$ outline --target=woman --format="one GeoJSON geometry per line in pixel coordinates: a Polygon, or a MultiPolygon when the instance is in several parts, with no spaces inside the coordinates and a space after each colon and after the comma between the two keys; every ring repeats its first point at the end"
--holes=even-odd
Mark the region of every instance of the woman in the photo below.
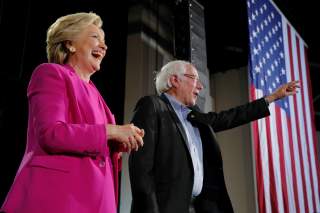
{"type": "Polygon", "coordinates": [[[131,124],[121,126],[115,125],[115,119],[98,91],[90,79],[91,75],[100,69],[100,64],[105,55],[107,48],[105,43],[101,17],[94,13],[76,13],[59,18],[50,27],[47,32],[47,54],[49,62],[38,66],[33,73],[27,91],[29,106],[28,130],[26,151],[14,181],[1,210],[6,212],[45,213],[66,213],[75,212],[80,213],[93,212],[116,213],[118,187],[119,155],[120,151],[126,151],[137,150],[143,143],[144,131],[131,124]]]}

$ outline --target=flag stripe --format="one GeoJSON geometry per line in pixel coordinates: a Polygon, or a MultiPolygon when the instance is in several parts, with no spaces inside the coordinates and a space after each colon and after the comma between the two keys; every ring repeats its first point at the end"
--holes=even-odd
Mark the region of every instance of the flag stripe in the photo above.
{"type": "MultiPolygon", "coordinates": [[[[301,143],[301,135],[300,122],[301,120],[299,112],[298,105],[300,103],[297,99],[298,95],[297,95],[293,97],[294,101],[293,107],[294,109],[294,113],[297,117],[297,120],[295,121],[295,125],[297,136],[297,140],[296,142],[298,146],[297,151],[298,149],[299,160],[301,171],[300,172],[302,180],[302,186],[303,205],[307,213],[308,212],[309,212],[306,189],[306,183],[304,169],[304,163],[301,143]]],[[[290,68],[291,74],[293,80],[299,80],[295,74],[297,69],[296,66],[297,59],[296,59],[294,54],[293,53],[295,45],[294,44],[295,37],[291,37],[291,28],[289,27],[288,26],[287,31],[288,31],[289,51],[290,68]]]]}
{"type": "Polygon", "coordinates": [[[308,163],[308,167],[306,169],[306,175],[308,179],[308,181],[311,187],[307,187],[309,205],[310,207],[310,212],[314,212],[314,206],[316,206],[315,202],[314,191],[314,185],[312,180],[311,182],[311,178],[310,174],[312,170],[311,169],[310,149],[309,148],[309,137],[307,125],[307,120],[306,105],[304,96],[306,96],[305,92],[306,94],[305,86],[307,83],[304,78],[302,73],[306,73],[302,71],[302,60],[303,56],[301,52],[302,48],[303,49],[300,39],[296,36],[296,46],[298,50],[297,52],[298,58],[299,78],[302,84],[301,89],[300,97],[302,98],[301,103],[302,101],[302,111],[303,121],[305,132],[306,135],[304,139],[305,141],[304,145],[306,149],[307,155],[306,154],[307,159],[306,163],[308,163]]]}
{"type": "MultiPolygon", "coordinates": [[[[294,129],[295,123],[295,115],[293,112],[293,97],[289,97],[289,111],[291,116],[287,119],[287,123],[288,130],[287,128],[287,133],[289,137],[289,145],[291,161],[291,166],[293,178],[293,185],[290,186],[294,189],[292,189],[294,193],[294,203],[296,207],[296,213],[300,213],[300,208],[301,206],[300,201],[300,197],[301,195],[298,190],[298,186],[300,183],[300,169],[299,158],[298,154],[297,154],[295,146],[296,142],[296,137],[297,139],[295,128],[294,129]]],[[[285,55],[289,55],[289,44],[288,37],[284,35],[284,45],[285,55]]],[[[287,27],[286,21],[282,18],[282,23],[284,34],[285,35],[287,35],[287,27]]],[[[291,70],[293,65],[291,60],[286,60],[285,63],[285,67],[288,67],[290,71],[291,70]]],[[[286,80],[288,81],[292,81],[291,74],[292,73],[288,72],[286,74],[286,80]]]]}
{"type": "Polygon", "coordinates": [[[284,111],[281,111],[281,115],[283,128],[283,138],[284,156],[285,165],[286,165],[285,169],[285,173],[287,180],[287,188],[288,200],[289,210],[286,212],[293,212],[291,213],[299,212],[299,209],[295,206],[298,201],[298,197],[296,187],[296,176],[295,172],[294,161],[292,143],[291,124],[284,111]]]}
{"type": "MultiPolygon", "coordinates": [[[[300,212],[304,212],[304,202],[303,198],[302,181],[300,162],[300,156],[298,150],[298,137],[296,128],[296,122],[298,122],[296,119],[296,114],[294,110],[294,104],[295,106],[294,97],[290,97],[289,100],[290,113],[291,117],[290,121],[292,127],[290,133],[292,133],[292,145],[294,157],[293,165],[294,165],[293,169],[295,169],[296,184],[294,189],[297,191],[298,201],[296,204],[297,206],[297,210],[300,212]]],[[[287,27],[287,23],[283,20],[282,22],[284,27],[283,27],[285,35],[288,35],[284,37],[285,41],[284,43],[286,48],[285,49],[285,54],[288,59],[287,61],[286,59],[286,67],[288,67],[289,72],[285,73],[287,74],[287,80],[290,81],[294,80],[294,76],[292,76],[292,70],[294,69],[291,49],[292,51],[291,44],[291,35],[290,28],[287,27]]]]}
{"type": "MultiPolygon", "coordinates": [[[[254,148],[255,153],[258,153],[255,155],[256,165],[257,188],[258,204],[260,212],[260,213],[264,213],[266,212],[266,208],[264,200],[264,181],[262,165],[262,159],[260,149],[261,149],[260,146],[259,140],[260,142],[259,135],[258,121],[254,121],[252,127],[252,132],[254,148]]],[[[255,90],[256,89],[252,86],[250,87],[251,93],[251,99],[254,100],[256,99],[255,90]]]]}
{"type": "MultiPolygon", "coordinates": [[[[306,84],[307,89],[304,90],[308,92],[308,94],[303,97],[309,99],[305,102],[309,104],[309,113],[307,113],[308,119],[308,129],[313,133],[309,134],[312,138],[313,144],[310,144],[310,150],[311,148],[313,154],[312,157],[313,157],[312,162],[312,169],[313,175],[312,175],[315,187],[315,193],[314,191],[315,197],[316,207],[316,211],[320,211],[320,204],[319,195],[320,191],[319,182],[320,173],[319,164],[319,157],[317,151],[317,146],[316,140],[317,140],[315,124],[315,115],[312,102],[312,91],[311,86],[310,84],[306,84]]],[[[310,77],[309,67],[306,62],[305,64],[306,76],[306,80],[307,82],[311,82],[310,77]]],[[[305,46],[303,49],[305,57],[305,61],[309,61],[308,60],[307,50],[305,46]]]]}
{"type": "MultiPolygon", "coordinates": [[[[279,212],[284,212],[284,204],[283,189],[282,187],[283,185],[281,177],[281,166],[280,157],[279,148],[278,131],[276,117],[274,116],[269,116],[270,121],[269,125],[271,130],[271,137],[272,151],[270,150],[272,154],[273,158],[274,166],[275,183],[277,196],[277,200],[276,200],[279,212]]],[[[278,107],[279,108],[276,104],[272,103],[269,108],[270,108],[270,112],[272,115],[276,115],[276,111],[278,107]]],[[[278,127],[280,127],[279,124],[278,127]]]]}
{"type": "Polygon", "coordinates": [[[286,163],[285,158],[284,153],[285,155],[284,148],[283,142],[284,144],[283,138],[282,125],[283,125],[281,113],[281,109],[277,107],[276,107],[275,111],[275,115],[276,123],[275,121],[278,140],[279,150],[280,166],[281,174],[281,180],[278,182],[281,183],[282,181],[283,191],[284,212],[289,212],[288,190],[287,185],[286,170],[285,161],[286,163]]]}
{"type": "MultiPolygon", "coordinates": [[[[272,203],[271,199],[270,178],[270,171],[269,150],[268,152],[269,147],[266,138],[267,140],[267,128],[265,119],[262,119],[258,120],[259,137],[260,141],[256,141],[260,144],[260,149],[259,151],[261,155],[262,174],[263,178],[263,184],[264,194],[263,192],[265,207],[265,212],[268,213],[273,213],[272,208],[274,208],[271,203],[272,203]]],[[[255,90],[255,97],[260,99],[263,95],[262,91],[258,90],[255,90]]]]}
{"type": "MultiPolygon", "coordinates": [[[[276,200],[279,212],[284,212],[284,193],[287,192],[283,190],[283,187],[287,188],[286,187],[282,181],[282,177],[281,179],[282,174],[281,167],[281,162],[280,158],[282,154],[281,154],[279,150],[280,148],[279,143],[281,143],[282,142],[278,140],[278,134],[279,130],[279,126],[281,130],[281,126],[277,125],[277,120],[276,116],[269,116],[270,122],[269,127],[270,125],[271,133],[272,154],[273,158],[274,166],[275,183],[277,192],[277,200],[276,200]]],[[[276,115],[277,108],[279,108],[276,104],[272,103],[269,108],[270,108],[270,112],[272,115],[276,115]]]]}
{"type": "Polygon", "coordinates": [[[271,138],[272,134],[270,128],[270,117],[267,117],[264,119],[265,123],[267,136],[268,154],[269,161],[270,179],[270,194],[272,206],[271,205],[272,213],[278,213],[279,211],[278,202],[279,196],[277,192],[275,176],[276,176],[276,170],[275,172],[274,162],[275,160],[273,154],[273,146],[271,138]]]}

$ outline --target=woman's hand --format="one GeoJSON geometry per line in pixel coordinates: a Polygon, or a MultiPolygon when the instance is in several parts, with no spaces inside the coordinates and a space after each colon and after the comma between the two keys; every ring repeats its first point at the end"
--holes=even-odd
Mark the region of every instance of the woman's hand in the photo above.
{"type": "Polygon", "coordinates": [[[116,145],[121,151],[125,151],[129,152],[133,150],[137,151],[139,147],[143,146],[143,144],[144,130],[137,127],[132,124],[121,125],[117,125],[107,124],[106,127],[107,134],[108,140],[112,141],[118,145],[116,145]]]}

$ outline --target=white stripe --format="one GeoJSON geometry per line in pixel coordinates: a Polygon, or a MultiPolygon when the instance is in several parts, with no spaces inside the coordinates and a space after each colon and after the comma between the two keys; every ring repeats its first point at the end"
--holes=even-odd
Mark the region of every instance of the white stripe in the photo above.
{"type": "Polygon", "coordinates": [[[291,158],[291,154],[289,144],[289,139],[287,121],[287,117],[286,112],[282,109],[280,110],[281,114],[282,126],[283,148],[284,154],[283,152],[285,163],[285,173],[287,185],[287,190],[289,213],[294,213],[296,212],[296,208],[294,195],[292,171],[291,158]]]}
{"type": "MultiPolygon", "coordinates": [[[[298,151],[297,141],[296,124],[296,120],[294,110],[294,101],[292,96],[290,96],[289,98],[288,96],[289,104],[290,117],[292,128],[292,133],[294,157],[295,166],[297,183],[298,199],[300,210],[301,213],[305,212],[303,196],[302,183],[300,164],[300,159],[298,151]]],[[[283,18],[282,21],[282,25],[283,31],[284,37],[283,35],[284,40],[286,65],[286,72],[287,80],[288,82],[295,79],[292,79],[291,75],[290,64],[290,60],[289,47],[287,35],[287,24],[283,18]]]]}
{"type": "MultiPolygon", "coordinates": [[[[267,213],[272,213],[271,205],[270,190],[270,179],[269,168],[268,149],[267,142],[266,123],[265,118],[258,120],[259,139],[261,158],[261,163],[263,175],[264,195],[265,200],[266,212],[267,213]]],[[[256,97],[256,99],[263,97],[263,92],[260,90],[255,89],[256,97]]]]}
{"type": "Polygon", "coordinates": [[[278,127],[274,124],[278,123],[276,121],[275,103],[271,103],[269,107],[270,113],[270,131],[272,150],[272,156],[273,164],[275,184],[277,196],[278,210],[280,213],[284,213],[283,199],[281,179],[280,162],[279,150],[277,132],[277,128],[281,128],[283,127],[278,127]]]}
{"type": "Polygon", "coordinates": [[[306,66],[304,66],[308,63],[305,61],[305,56],[304,45],[301,41],[300,46],[301,54],[302,74],[301,85],[303,88],[304,94],[302,95],[304,99],[305,107],[305,111],[307,127],[307,133],[309,144],[310,157],[311,165],[311,173],[310,173],[312,178],[314,189],[314,193],[313,195],[315,199],[315,203],[316,205],[312,211],[320,211],[320,203],[318,191],[318,184],[316,163],[314,145],[315,142],[313,136],[313,131],[311,117],[311,112],[309,103],[309,95],[308,84],[312,82],[308,82],[306,66]]]}
{"type": "MultiPolygon", "coordinates": [[[[304,170],[306,193],[309,210],[309,212],[313,212],[312,196],[311,187],[310,189],[311,184],[310,182],[308,154],[307,151],[306,142],[305,125],[303,111],[302,97],[302,93],[297,93],[296,96],[297,103],[298,115],[297,115],[300,126],[300,142],[302,154],[302,156],[303,162],[302,160],[304,170]]],[[[298,61],[299,59],[297,53],[296,38],[294,29],[292,29],[291,40],[292,38],[292,44],[294,44],[292,47],[294,66],[294,73],[295,79],[300,80],[299,71],[299,66],[298,61]]]]}

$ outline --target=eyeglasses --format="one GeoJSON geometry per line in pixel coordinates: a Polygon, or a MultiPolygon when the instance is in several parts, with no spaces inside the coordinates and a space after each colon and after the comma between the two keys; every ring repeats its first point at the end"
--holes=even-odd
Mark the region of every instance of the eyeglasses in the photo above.
{"type": "Polygon", "coordinates": [[[200,79],[200,78],[195,75],[191,74],[183,74],[183,76],[184,76],[191,79],[198,81],[196,82],[202,84],[201,80],[200,79]]]}

